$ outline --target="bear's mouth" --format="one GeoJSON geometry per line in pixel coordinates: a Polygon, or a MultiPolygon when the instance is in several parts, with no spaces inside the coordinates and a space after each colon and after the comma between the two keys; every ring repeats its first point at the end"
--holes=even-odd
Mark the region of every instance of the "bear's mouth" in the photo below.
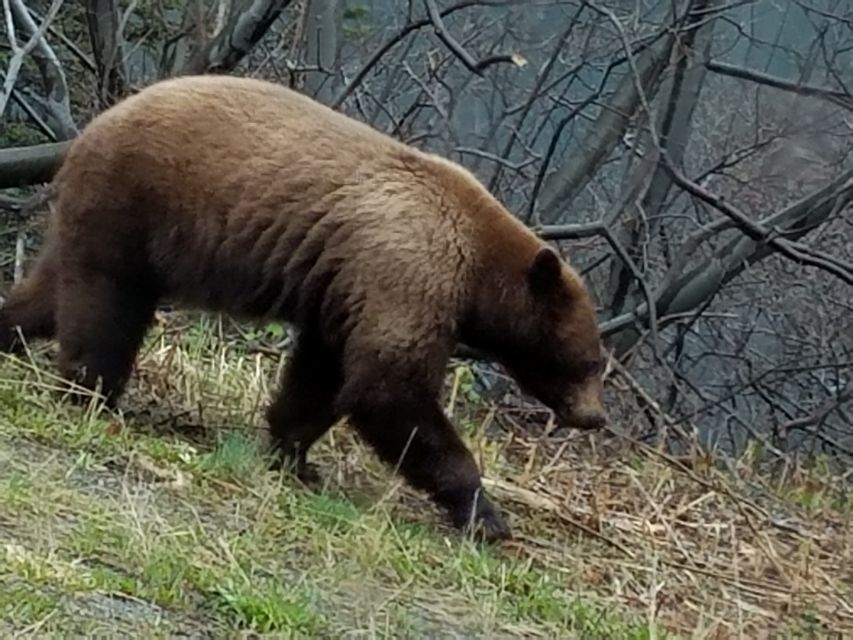
{"type": "Polygon", "coordinates": [[[564,433],[570,429],[574,429],[582,431],[597,431],[603,429],[607,424],[607,419],[605,415],[600,413],[580,414],[574,411],[570,407],[555,411],[555,419],[556,425],[551,433],[555,434],[560,433],[564,433]]]}
{"type": "Polygon", "coordinates": [[[572,413],[570,408],[560,408],[556,409],[552,408],[554,415],[554,426],[550,434],[553,435],[562,435],[574,428],[572,417],[572,413]]]}

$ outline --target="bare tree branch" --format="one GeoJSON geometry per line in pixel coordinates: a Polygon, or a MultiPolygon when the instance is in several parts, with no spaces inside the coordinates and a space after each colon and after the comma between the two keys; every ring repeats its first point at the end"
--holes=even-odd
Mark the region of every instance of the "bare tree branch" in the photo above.
{"type": "Polygon", "coordinates": [[[70,146],[70,142],[61,142],[23,147],[17,147],[0,150],[0,189],[18,187],[50,181],[58,167],[65,153],[70,146]]]}
{"type": "MultiPolygon", "coordinates": [[[[124,63],[122,41],[122,23],[115,0],[86,0],[86,16],[99,84],[99,98],[102,106],[108,106],[125,93],[125,83],[127,75],[124,63]]],[[[126,10],[131,13],[133,5],[126,10]]]]}
{"type": "Polygon", "coordinates": [[[631,71],[627,72],[607,104],[602,105],[599,115],[589,128],[589,132],[580,144],[581,152],[576,153],[557,171],[545,178],[538,204],[538,218],[546,224],[558,220],[605,160],[615,146],[622,138],[633,114],[640,103],[640,95],[636,83],[648,88],[657,82],[669,58],[674,39],[670,36],[663,38],[640,54],[637,61],[639,77],[635,80],[631,71]]]}
{"type": "MultiPolygon", "coordinates": [[[[378,48],[350,81],[330,104],[332,108],[338,109],[361,84],[370,72],[389,51],[411,34],[431,24],[431,20],[427,18],[408,22],[407,24],[378,48]]],[[[467,0],[440,11],[438,15],[442,18],[469,7],[482,5],[487,6],[500,6],[508,4],[512,0],[467,0]]]]}
{"type": "Polygon", "coordinates": [[[41,46],[45,46],[43,38],[46,30],[55,17],[62,5],[62,0],[53,0],[41,24],[36,27],[23,0],[3,0],[4,16],[12,54],[7,67],[6,75],[0,95],[0,118],[4,114],[19,75],[21,66],[25,57],[32,51],[41,46]],[[19,45],[16,38],[16,26],[21,26],[21,30],[27,33],[29,37],[23,46],[19,45]]]}
{"type": "Polygon", "coordinates": [[[453,38],[443,21],[440,13],[434,0],[424,0],[428,15],[438,37],[447,47],[469,70],[478,75],[482,75],[483,70],[492,65],[502,63],[510,63],[520,67],[525,65],[526,61],[517,54],[499,54],[477,61],[453,38]]]}
{"type": "Polygon", "coordinates": [[[797,83],[764,73],[716,61],[709,60],[704,64],[710,71],[727,76],[749,81],[804,96],[815,97],[826,100],[848,110],[853,110],[853,96],[844,91],[838,91],[822,87],[797,83]]]}
{"type": "MultiPolygon", "coordinates": [[[[43,32],[37,39],[32,56],[41,74],[45,91],[45,96],[42,103],[57,138],[66,139],[73,137],[77,134],[77,128],[71,113],[69,94],[66,77],[62,65],[53,50],[48,43],[43,32]]],[[[40,30],[25,6],[22,10],[16,11],[15,19],[20,23],[19,28],[27,34],[35,34],[40,30]]],[[[23,6],[23,2],[15,0],[16,4],[23,6]]]]}
{"type": "MultiPolygon", "coordinates": [[[[722,246],[710,256],[688,270],[689,263],[694,257],[698,244],[689,242],[683,246],[679,261],[673,264],[654,295],[657,317],[674,317],[698,307],[718,292],[721,286],[736,277],[747,268],[775,252],[764,240],[760,233],[757,240],[746,234],[722,246]]],[[[763,229],[774,229],[777,236],[782,236],[791,241],[804,236],[853,203],[853,170],[849,170],[816,192],[765,219],[759,226],[763,229]]],[[[641,303],[635,310],[606,321],[600,326],[604,335],[614,335],[627,330],[636,323],[644,323],[648,310],[648,303],[641,303]]],[[[629,331],[621,351],[630,347],[638,334],[629,331]]]]}
{"type": "Polygon", "coordinates": [[[338,56],[342,40],[341,28],[343,7],[343,0],[307,0],[304,21],[304,38],[305,42],[304,61],[314,69],[304,72],[304,91],[321,102],[328,103],[333,97],[338,75],[338,56]]]}
{"type": "Polygon", "coordinates": [[[52,141],[57,141],[59,137],[54,129],[50,127],[39,112],[18,89],[13,89],[12,96],[13,100],[17,103],[35,124],[38,129],[52,141]]]}
{"type": "MultiPolygon", "coordinates": [[[[783,238],[781,232],[754,221],[723,199],[709,192],[701,186],[685,177],[669,160],[668,156],[664,151],[661,155],[663,165],[674,182],[687,192],[710,205],[728,217],[744,233],[753,241],[768,246],[786,257],[800,264],[817,267],[834,275],[849,284],[853,284],[853,266],[841,260],[783,238]]],[[[850,182],[846,187],[853,187],[853,177],[850,182]]]]}
{"type": "Polygon", "coordinates": [[[248,54],[286,7],[290,4],[292,0],[245,0],[241,7],[233,11],[227,24],[204,48],[195,55],[183,70],[184,74],[215,73],[227,71],[234,68],[248,54]]]}
{"type": "MultiPolygon", "coordinates": [[[[658,117],[657,129],[661,144],[676,166],[681,165],[693,124],[693,118],[706,73],[704,66],[694,66],[690,64],[698,52],[708,52],[712,39],[716,20],[707,20],[702,27],[693,28],[707,12],[715,8],[720,0],[693,0],[688,8],[684,33],[679,33],[679,43],[673,48],[674,68],[672,76],[663,82],[661,92],[665,102],[658,117]]],[[[636,171],[641,174],[647,169],[645,162],[651,163],[654,170],[647,187],[635,206],[627,208],[633,215],[621,222],[619,236],[634,259],[638,259],[652,238],[665,231],[662,214],[672,183],[662,166],[654,160],[654,151],[642,159],[636,171]],[[636,224],[641,216],[643,224],[636,224]]],[[[610,313],[616,315],[635,304],[642,293],[631,284],[636,281],[621,262],[614,261],[609,275],[611,298],[610,313]]]]}
{"type": "Polygon", "coordinates": [[[830,399],[815,411],[803,417],[792,419],[780,425],[779,429],[785,431],[796,429],[805,429],[814,430],[821,425],[830,414],[847,402],[853,399],[853,383],[848,382],[846,386],[839,391],[835,397],[830,399]]]}

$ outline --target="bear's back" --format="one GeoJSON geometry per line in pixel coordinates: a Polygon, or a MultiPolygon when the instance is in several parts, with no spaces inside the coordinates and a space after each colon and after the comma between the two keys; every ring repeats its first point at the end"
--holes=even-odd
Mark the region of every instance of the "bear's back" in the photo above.
{"type": "Polygon", "coordinates": [[[181,77],[150,86],[94,119],[73,145],[60,172],[59,220],[66,238],[77,245],[144,259],[167,294],[197,306],[249,314],[302,315],[330,296],[347,301],[348,312],[373,300],[403,308],[413,299],[432,300],[439,316],[462,305],[481,259],[480,247],[498,243],[497,252],[505,254],[506,242],[524,244],[523,251],[507,251],[520,258],[534,249],[532,237],[469,173],[457,165],[408,146],[293,91],[264,81],[220,76],[181,77]]]}
{"type": "Polygon", "coordinates": [[[188,187],[198,178],[200,187],[227,184],[235,174],[255,173],[260,181],[282,170],[297,173],[309,162],[312,181],[323,179],[331,183],[347,179],[354,171],[387,161],[392,155],[414,151],[390,137],[287,88],[266,81],[226,76],[193,76],[161,81],[124,100],[94,119],[68,153],[70,161],[85,154],[98,157],[120,174],[129,171],[141,176],[163,169],[171,180],[178,171],[188,187]]]}

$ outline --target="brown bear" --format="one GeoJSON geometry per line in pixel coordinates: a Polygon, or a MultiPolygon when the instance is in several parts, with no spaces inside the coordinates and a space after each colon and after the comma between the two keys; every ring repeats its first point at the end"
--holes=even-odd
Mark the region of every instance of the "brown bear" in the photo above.
{"type": "Polygon", "coordinates": [[[245,318],[276,318],[293,324],[299,332],[279,393],[267,411],[270,433],[280,459],[309,481],[312,475],[305,452],[343,416],[388,464],[398,465],[408,481],[446,508],[457,527],[472,527],[490,541],[510,536],[505,520],[483,494],[478,467],[438,404],[446,367],[457,343],[477,349],[503,364],[525,390],[551,408],[562,425],[588,429],[603,427],[602,386],[603,359],[594,307],[580,276],[509,212],[468,171],[444,159],[406,145],[289,89],[263,81],[222,76],[176,78],[153,84],[96,117],[71,146],[56,177],[57,205],[40,258],[0,311],[0,349],[13,350],[17,338],[58,338],[61,375],[115,400],[122,391],[159,300],[245,318]]]}

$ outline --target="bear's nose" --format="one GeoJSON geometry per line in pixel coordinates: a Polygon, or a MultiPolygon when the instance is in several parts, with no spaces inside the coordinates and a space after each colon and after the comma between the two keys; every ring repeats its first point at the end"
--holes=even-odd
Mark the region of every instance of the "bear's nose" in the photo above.
{"type": "Polygon", "coordinates": [[[576,416],[576,424],[577,428],[587,430],[599,430],[604,428],[608,422],[606,415],[602,413],[593,413],[591,414],[583,414],[576,416]]]}

